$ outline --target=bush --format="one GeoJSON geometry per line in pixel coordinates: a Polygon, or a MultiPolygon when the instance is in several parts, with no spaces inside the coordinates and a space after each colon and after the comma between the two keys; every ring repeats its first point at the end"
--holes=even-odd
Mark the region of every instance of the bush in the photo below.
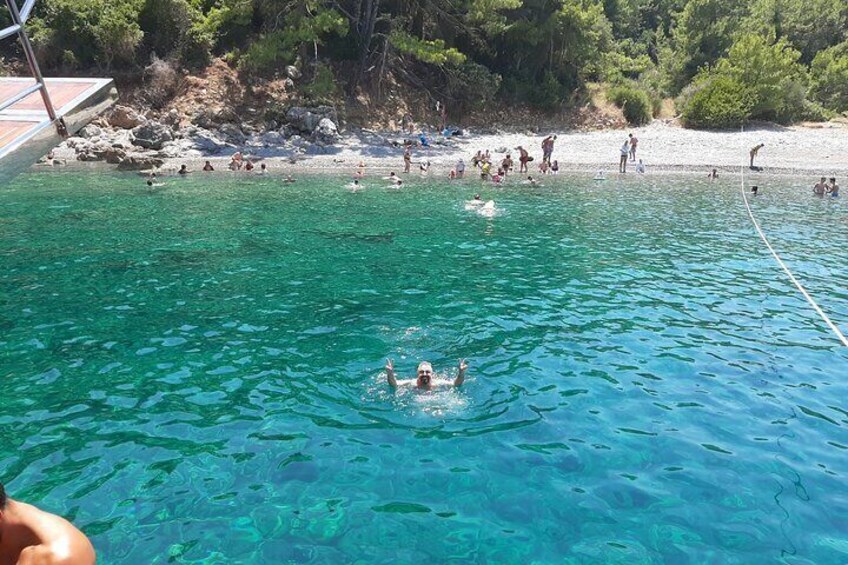
{"type": "Polygon", "coordinates": [[[500,89],[502,78],[499,74],[493,73],[485,66],[469,61],[467,61],[457,66],[448,66],[447,91],[454,106],[458,107],[460,111],[465,111],[475,107],[483,106],[492,100],[500,89]]]}
{"type": "Polygon", "coordinates": [[[634,86],[626,84],[620,84],[609,89],[607,93],[607,98],[618,107],[622,109],[626,120],[632,125],[641,125],[649,123],[652,119],[654,113],[651,98],[646,92],[634,86]]]}
{"type": "Polygon", "coordinates": [[[739,127],[748,120],[755,105],[754,95],[748,88],[736,79],[725,76],[709,76],[703,75],[692,87],[685,90],[678,105],[680,110],[683,123],[686,127],[719,128],[739,127]]]}
{"type": "Polygon", "coordinates": [[[145,96],[154,108],[161,108],[176,94],[182,83],[182,79],[173,63],[154,57],[152,63],[145,70],[145,76],[147,87],[145,90],[145,96]]]}
{"type": "Polygon", "coordinates": [[[537,107],[546,111],[553,112],[557,110],[562,100],[563,88],[556,76],[551,72],[547,70],[541,83],[535,88],[530,90],[529,95],[529,99],[530,103],[537,107]]]}
{"type": "Polygon", "coordinates": [[[238,70],[249,75],[260,76],[272,76],[292,60],[294,56],[285,31],[276,31],[264,35],[251,43],[238,59],[238,70]]]}
{"type": "Polygon", "coordinates": [[[336,79],[331,68],[325,65],[317,65],[313,79],[303,90],[305,95],[314,101],[319,102],[331,102],[334,97],[338,94],[338,87],[336,79]]]}
{"type": "Polygon", "coordinates": [[[213,40],[210,34],[200,26],[193,26],[186,34],[179,49],[179,59],[182,65],[190,69],[197,68],[202,68],[210,64],[211,60],[211,52],[213,40]]]}

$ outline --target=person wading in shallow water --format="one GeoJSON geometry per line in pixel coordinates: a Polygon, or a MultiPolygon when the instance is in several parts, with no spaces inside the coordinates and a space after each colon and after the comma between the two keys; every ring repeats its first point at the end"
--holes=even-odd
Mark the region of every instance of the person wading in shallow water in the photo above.
{"type": "Polygon", "coordinates": [[[86,536],[65,519],[41,510],[31,505],[10,499],[6,495],[4,487],[0,482],[0,564],[37,565],[93,565],[96,560],[94,548],[86,536]]]}
{"type": "Polygon", "coordinates": [[[452,386],[457,387],[463,384],[465,376],[465,372],[468,366],[464,358],[459,361],[457,377],[452,381],[444,379],[434,380],[434,372],[431,364],[425,361],[420,363],[417,369],[417,375],[416,379],[402,380],[398,381],[394,370],[393,360],[387,358],[386,370],[388,383],[393,388],[397,388],[400,386],[414,386],[416,389],[429,391],[440,388],[444,388],[452,386]]]}

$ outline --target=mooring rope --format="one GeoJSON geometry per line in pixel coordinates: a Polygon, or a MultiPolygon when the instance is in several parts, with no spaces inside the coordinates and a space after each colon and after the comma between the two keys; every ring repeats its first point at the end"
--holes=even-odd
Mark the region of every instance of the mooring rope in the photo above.
{"type": "Polygon", "coordinates": [[[749,216],[756,230],[774,258],[792,282],[806,299],[813,308],[836,335],[844,346],[848,347],[848,340],[838,328],[818,305],[789,269],[772,246],[765,235],[753,214],[747,196],[745,189],[745,163],[741,168],[741,189],[744,202],[749,216]]]}

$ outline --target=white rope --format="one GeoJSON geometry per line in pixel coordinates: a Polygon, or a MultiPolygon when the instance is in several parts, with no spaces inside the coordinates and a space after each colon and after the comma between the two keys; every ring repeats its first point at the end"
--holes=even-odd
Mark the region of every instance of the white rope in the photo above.
{"type": "Polygon", "coordinates": [[[745,187],[745,177],[744,172],[745,168],[744,163],[741,169],[741,187],[743,199],[749,216],[761,238],[775,259],[793,283],[828,326],[836,335],[844,346],[848,347],[848,340],[838,328],[817,304],[806,290],[795,277],[771,245],[759,225],[753,214],[747,198],[745,187]]]}

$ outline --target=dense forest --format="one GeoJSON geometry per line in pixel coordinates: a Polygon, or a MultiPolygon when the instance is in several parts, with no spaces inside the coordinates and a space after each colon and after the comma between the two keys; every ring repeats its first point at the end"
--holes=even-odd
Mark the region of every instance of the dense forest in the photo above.
{"type": "Polygon", "coordinates": [[[304,75],[297,86],[314,99],[343,97],[365,92],[378,98],[389,78],[444,102],[456,116],[487,103],[523,104],[554,112],[574,104],[589,84],[602,84],[608,99],[623,109],[629,122],[643,124],[658,112],[662,98],[673,98],[684,125],[695,127],[733,127],[753,118],[781,122],[829,118],[848,111],[848,2],[844,0],[198,0],[38,0],[29,31],[42,63],[53,72],[143,73],[152,61],[164,61],[181,70],[200,70],[215,57],[223,57],[248,82],[285,77],[289,65],[304,75]]]}

